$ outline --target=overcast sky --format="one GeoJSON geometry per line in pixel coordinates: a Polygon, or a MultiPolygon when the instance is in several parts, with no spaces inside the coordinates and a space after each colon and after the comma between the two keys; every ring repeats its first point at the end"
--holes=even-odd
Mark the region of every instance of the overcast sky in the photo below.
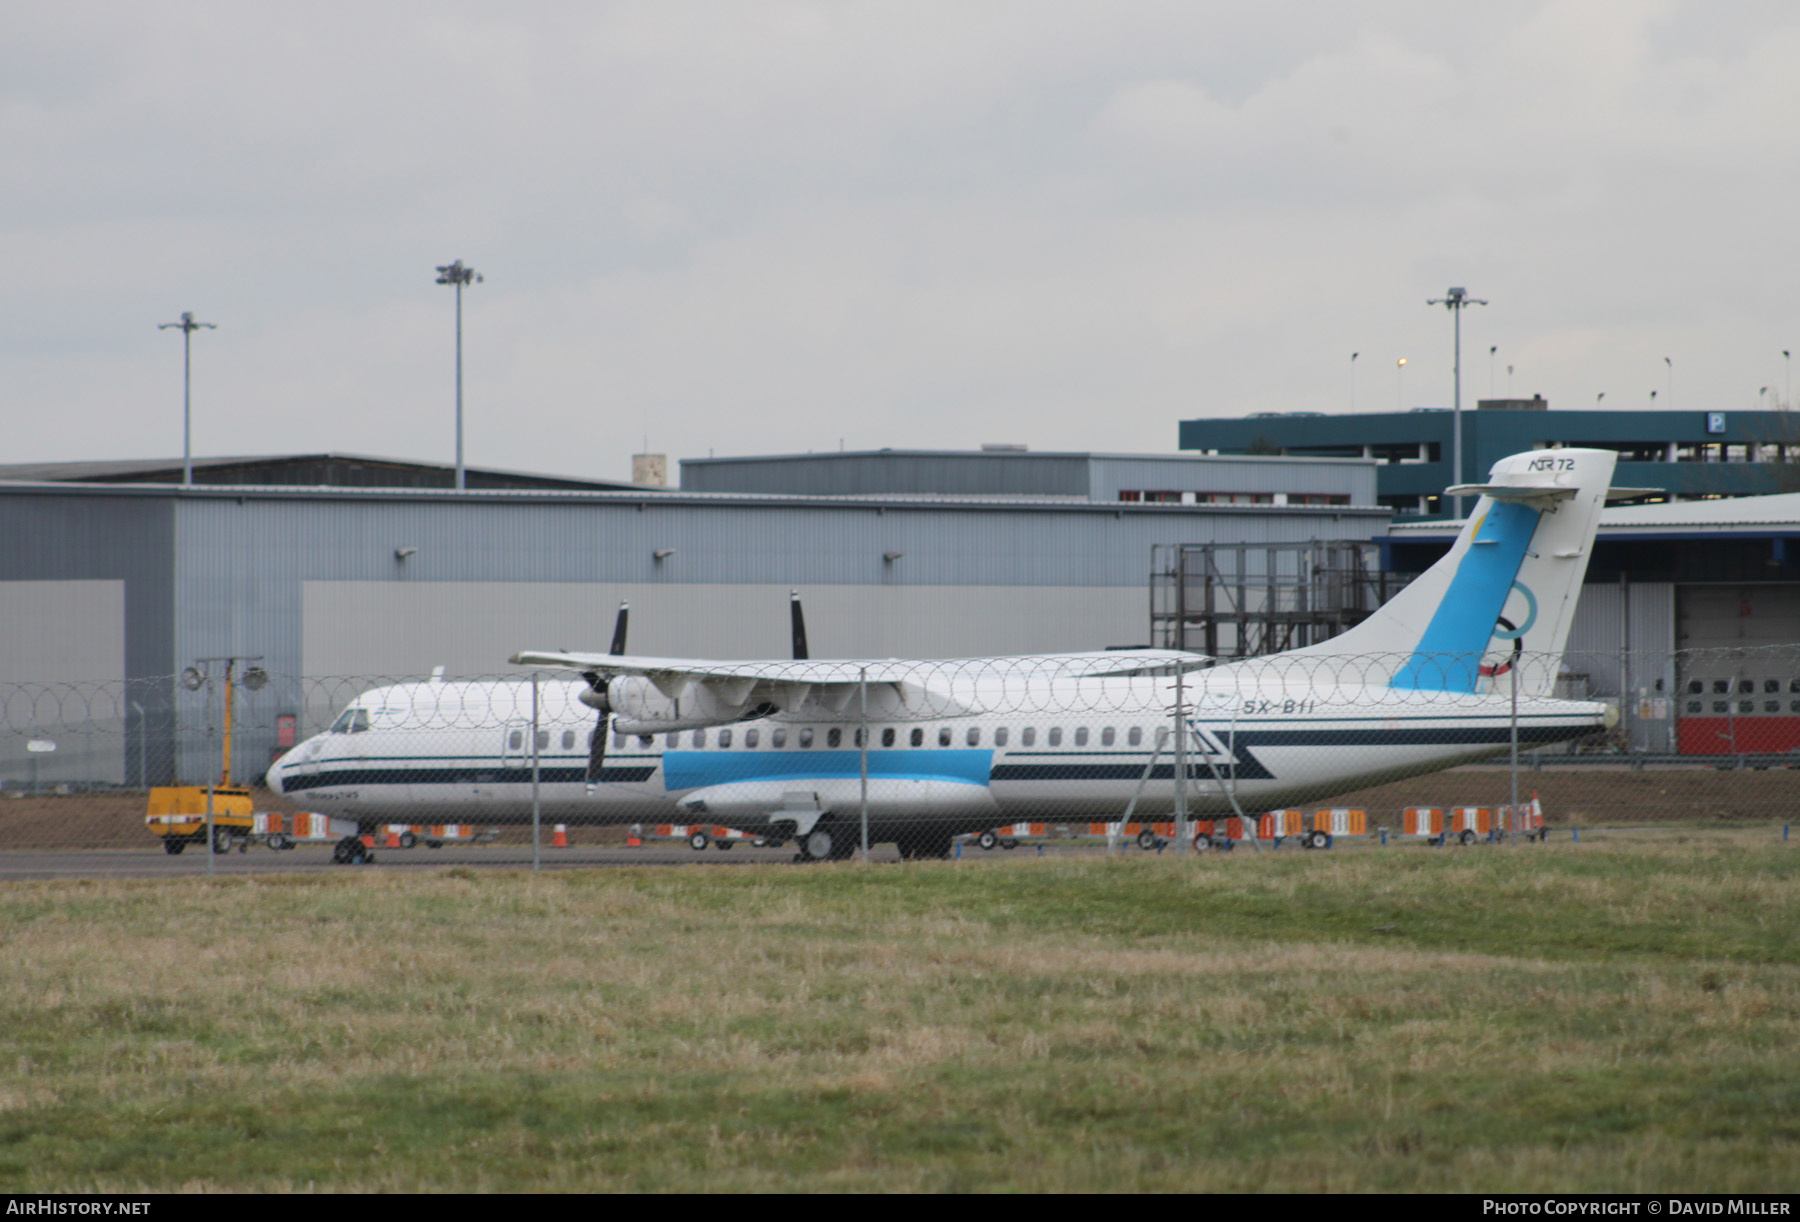
{"type": "Polygon", "coordinates": [[[622,479],[641,446],[678,457],[892,446],[1172,451],[1181,417],[1449,404],[1451,320],[1424,303],[1454,283],[1491,302],[1464,315],[1464,400],[1541,393],[1559,408],[1676,409],[1743,410],[1788,394],[1782,348],[1800,349],[1800,7],[1779,0],[1490,2],[944,3],[80,4],[0,6],[3,462],[180,454],[181,335],[156,328],[188,310],[219,328],[194,337],[196,455],[338,450],[449,462],[453,454],[453,296],[433,268],[460,257],[487,277],[464,297],[468,462],[622,479]]]}

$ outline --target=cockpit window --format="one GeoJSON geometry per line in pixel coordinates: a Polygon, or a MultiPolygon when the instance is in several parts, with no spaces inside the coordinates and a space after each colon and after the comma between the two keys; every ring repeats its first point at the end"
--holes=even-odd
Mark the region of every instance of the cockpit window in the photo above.
{"type": "Polygon", "coordinates": [[[370,727],[369,716],[366,709],[352,707],[345,710],[330,728],[330,734],[367,732],[370,727]]]}

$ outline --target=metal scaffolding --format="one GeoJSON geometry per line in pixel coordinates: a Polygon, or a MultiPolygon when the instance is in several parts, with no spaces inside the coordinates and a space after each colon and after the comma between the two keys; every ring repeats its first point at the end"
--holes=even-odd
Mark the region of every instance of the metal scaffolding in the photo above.
{"type": "Polygon", "coordinates": [[[1258,656],[1299,648],[1335,637],[1361,621],[1405,586],[1411,577],[1383,572],[1375,542],[1314,541],[1308,543],[1243,545],[1205,544],[1157,545],[1152,548],[1150,633],[1153,646],[1192,650],[1220,659],[1258,656]]]}

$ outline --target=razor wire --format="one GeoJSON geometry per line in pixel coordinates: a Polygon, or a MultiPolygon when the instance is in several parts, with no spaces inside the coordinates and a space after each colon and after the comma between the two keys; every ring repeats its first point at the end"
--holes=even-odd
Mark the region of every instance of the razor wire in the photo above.
{"type": "MultiPolygon", "coordinates": [[[[311,744],[373,743],[398,734],[420,755],[451,761],[420,768],[418,782],[464,787],[464,796],[338,814],[385,847],[393,826],[418,840],[519,848],[528,772],[574,840],[610,845],[635,826],[651,841],[729,843],[787,825],[726,817],[680,800],[749,757],[785,754],[799,790],[810,768],[829,770],[824,817],[842,830],[852,788],[846,756],[878,757],[877,779],[890,790],[899,757],[910,757],[922,776],[1004,797],[989,817],[946,799],[941,819],[927,801],[910,816],[877,815],[886,842],[917,837],[921,855],[940,856],[953,839],[1092,841],[1092,828],[1122,824],[1163,840],[1179,787],[1199,824],[1303,810],[1309,831],[1322,809],[1362,811],[1369,827],[1403,828],[1408,810],[1498,809],[1514,805],[1504,774],[1516,748],[1526,790],[1551,794],[1548,817],[1787,821],[1800,810],[1787,770],[1800,766],[1800,645],[1535,655],[1505,648],[1467,656],[1301,653],[1217,663],[1165,651],[965,661],[869,663],[867,682],[847,683],[842,662],[735,663],[700,723],[669,728],[592,708],[593,683],[582,675],[546,671],[477,676],[274,676],[264,691],[236,693],[231,776],[260,813],[285,817],[314,812],[306,790],[277,795],[262,786],[271,767],[311,744]],[[1330,779],[1281,786],[1297,760],[1330,760],[1330,779]],[[1483,737],[1455,749],[1453,720],[1480,724],[1483,737]],[[593,775],[593,735],[605,727],[601,771],[593,775]],[[616,817],[606,803],[629,791],[636,805],[616,817]],[[1635,773],[1682,779],[1647,786],[1635,773]]],[[[226,731],[219,694],[184,691],[175,675],[122,682],[0,684],[0,852],[38,847],[157,848],[143,818],[148,790],[219,786],[226,731]]],[[[618,676],[674,713],[709,681],[701,672],[618,676]]],[[[772,810],[785,796],[777,786],[762,796],[772,810]]]]}

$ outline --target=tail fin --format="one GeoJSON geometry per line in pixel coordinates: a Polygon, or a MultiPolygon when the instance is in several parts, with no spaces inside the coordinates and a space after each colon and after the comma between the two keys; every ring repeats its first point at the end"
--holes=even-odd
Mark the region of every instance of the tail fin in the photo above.
{"type": "Polygon", "coordinates": [[[1359,655],[1392,659],[1389,687],[1468,692],[1491,690],[1493,678],[1514,672],[1513,660],[1527,653],[1538,661],[1523,676],[1513,675],[1522,693],[1549,694],[1556,668],[1545,661],[1561,657],[1617,458],[1611,450],[1566,449],[1515,454],[1495,464],[1487,484],[1448,490],[1481,497],[1449,552],[1402,592],[1350,632],[1299,652],[1311,656],[1359,655]]]}

